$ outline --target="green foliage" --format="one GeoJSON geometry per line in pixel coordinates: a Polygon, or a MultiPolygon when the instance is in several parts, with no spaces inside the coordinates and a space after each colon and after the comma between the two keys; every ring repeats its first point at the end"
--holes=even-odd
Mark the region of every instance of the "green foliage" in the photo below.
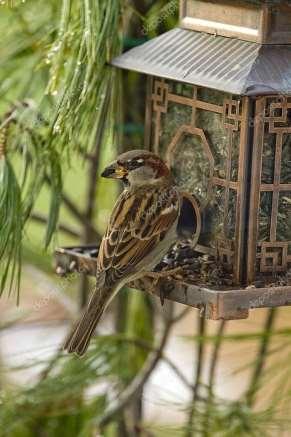
{"type": "MultiPolygon", "coordinates": [[[[126,322],[125,336],[130,339],[132,338],[141,339],[146,342],[149,346],[153,344],[153,317],[151,303],[148,297],[143,293],[132,291],[129,296],[129,302],[127,307],[128,315],[126,322]]],[[[140,371],[148,355],[149,351],[140,347],[133,343],[131,346],[127,345],[127,353],[121,355],[123,361],[126,369],[128,369],[128,375],[126,379],[127,383],[140,371]]]]}
{"type": "MultiPolygon", "coordinates": [[[[133,358],[133,349],[140,357],[152,347],[151,343],[139,337],[131,337],[127,334],[100,336],[94,340],[87,355],[82,359],[60,355],[47,377],[21,389],[3,389],[0,393],[0,413],[1,437],[34,437],[41,430],[49,437],[74,435],[88,437],[97,433],[99,420],[114,397],[118,398],[121,389],[119,380],[126,381],[129,370],[127,366],[120,366],[120,354],[133,358]]],[[[207,407],[207,398],[202,395],[194,406],[194,423],[191,431],[192,435],[203,436],[231,437],[237,435],[242,437],[266,435],[271,437],[290,429],[291,424],[287,414],[290,404],[290,393],[284,393],[280,387],[279,393],[272,393],[264,407],[254,409],[248,405],[244,397],[235,401],[227,401],[214,395],[208,413],[207,427],[205,428],[205,416],[207,407]],[[282,412],[282,405],[285,401],[286,412],[282,412]]],[[[144,425],[145,430],[153,431],[155,436],[185,436],[188,430],[183,424],[175,426],[144,425]]],[[[177,403],[167,405],[168,409],[187,412],[192,407],[177,403]]],[[[278,372],[278,361],[270,365],[273,372],[278,372]]],[[[27,367],[41,364],[47,366],[46,362],[31,362],[27,367]]],[[[284,378],[284,385],[290,376],[290,370],[286,370],[284,378]]],[[[24,370],[22,366],[13,368],[15,371],[24,370]]],[[[270,379],[270,368],[265,375],[270,379]]],[[[208,387],[202,387],[205,393],[208,387]]]]}
{"type": "MultiPolygon", "coordinates": [[[[116,0],[87,1],[68,0],[47,2],[43,0],[15,3],[12,8],[1,6],[0,23],[3,37],[0,42],[1,59],[0,80],[0,111],[4,114],[12,109],[13,117],[8,132],[5,162],[0,168],[1,193],[0,240],[0,269],[1,275],[0,294],[8,281],[10,291],[19,288],[23,231],[33,209],[40,191],[44,184],[50,182],[50,202],[44,246],[48,247],[56,230],[62,198],[63,175],[73,153],[90,151],[97,142],[101,148],[110,141],[115,144],[117,140],[114,126],[118,119],[119,98],[120,92],[118,73],[107,65],[108,61],[120,51],[119,25],[120,15],[120,2],[116,0]]],[[[3,124],[7,121],[3,114],[3,124]]]]}
{"type": "Polygon", "coordinates": [[[63,0],[58,36],[50,48],[45,61],[50,67],[50,77],[47,90],[50,95],[58,95],[56,109],[51,126],[52,131],[57,133],[58,143],[61,149],[74,146],[90,150],[95,143],[100,120],[110,107],[110,100],[106,98],[106,93],[110,91],[110,97],[114,99],[114,84],[117,76],[107,64],[120,50],[120,42],[118,33],[119,27],[120,2],[115,0],[105,1],[88,0],[81,2],[70,0],[63,0]]]}
{"type": "Polygon", "coordinates": [[[226,402],[221,399],[216,399],[211,409],[210,418],[206,430],[204,426],[205,422],[205,412],[203,402],[195,409],[195,424],[191,429],[181,426],[176,426],[152,427],[151,429],[155,432],[155,436],[160,437],[168,436],[169,437],[181,437],[189,434],[194,436],[213,437],[231,437],[235,436],[242,437],[259,437],[262,435],[269,437],[276,435],[282,435],[277,433],[287,431],[289,426],[289,421],[280,420],[275,410],[267,409],[260,411],[254,411],[250,409],[242,402],[226,402]]]}
{"type": "MultiPolygon", "coordinates": [[[[18,437],[37,435],[37,430],[45,431],[48,437],[63,436],[91,436],[98,422],[110,400],[110,393],[119,392],[119,379],[124,379],[128,374],[128,369],[124,366],[120,366],[120,348],[126,356],[132,354],[132,345],[130,339],[120,335],[115,336],[106,336],[97,338],[84,358],[80,359],[74,356],[69,357],[60,355],[53,369],[45,379],[41,379],[36,383],[21,390],[17,389],[0,391],[0,414],[1,436],[18,437]],[[94,385],[100,384],[96,394],[91,394],[88,390],[94,385]]],[[[32,362],[28,367],[40,364],[47,366],[49,363],[32,362]]],[[[23,370],[23,366],[14,368],[15,371],[23,370]]],[[[142,350],[142,346],[136,346],[137,351],[142,350]]]]}
{"type": "Polygon", "coordinates": [[[145,34],[147,34],[151,37],[157,36],[161,31],[165,31],[170,29],[174,27],[178,22],[179,4],[179,0],[172,0],[168,1],[164,0],[159,0],[152,3],[151,7],[147,11],[144,21],[144,25],[143,29],[145,34]]]}
{"type": "Polygon", "coordinates": [[[45,429],[48,436],[55,436],[86,435],[91,435],[93,426],[90,422],[97,412],[101,413],[104,406],[105,397],[101,394],[92,401],[85,401],[83,393],[87,386],[108,371],[109,364],[97,358],[105,351],[102,347],[96,357],[96,367],[92,362],[92,356],[83,361],[75,358],[67,359],[60,359],[58,363],[59,369],[52,375],[19,393],[19,391],[4,393],[1,398],[2,403],[0,414],[0,422],[3,435],[12,436],[22,435],[24,429],[30,437],[36,434],[38,430],[45,429]]]}

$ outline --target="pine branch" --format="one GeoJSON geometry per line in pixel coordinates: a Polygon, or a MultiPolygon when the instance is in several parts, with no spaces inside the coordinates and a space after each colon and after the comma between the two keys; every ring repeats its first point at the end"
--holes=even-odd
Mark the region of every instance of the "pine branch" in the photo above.
{"type": "Polygon", "coordinates": [[[206,400],[205,415],[204,423],[203,427],[204,435],[208,437],[208,425],[211,409],[213,403],[214,393],[214,387],[215,373],[218,362],[220,349],[223,341],[223,336],[225,329],[226,321],[222,320],[219,324],[217,331],[215,342],[213,346],[212,354],[210,360],[210,367],[208,381],[208,396],[206,400]]]}
{"type": "Polygon", "coordinates": [[[195,410],[196,404],[199,399],[199,390],[201,383],[201,377],[204,361],[205,345],[203,341],[203,337],[206,332],[206,320],[204,314],[198,316],[198,330],[199,340],[197,340],[197,350],[196,365],[194,373],[194,384],[192,396],[192,404],[189,412],[187,428],[185,435],[185,437],[192,437],[192,433],[193,425],[195,417],[195,410]]]}
{"type": "MultiPolygon", "coordinates": [[[[94,234],[94,243],[95,241],[97,245],[101,240],[101,237],[90,221],[88,221],[85,214],[79,210],[77,206],[75,204],[66,193],[62,192],[62,201],[65,206],[78,221],[79,221],[80,225],[84,226],[84,225],[91,229],[90,231],[93,237],[94,234]]],[[[49,177],[45,175],[45,181],[50,188],[51,186],[51,181],[49,177]]]]}
{"type": "MultiPolygon", "coordinates": [[[[161,353],[161,360],[163,360],[176,375],[187,389],[190,389],[192,392],[194,388],[193,386],[187,379],[184,375],[172,360],[169,358],[163,353],[161,353]]],[[[122,341],[126,342],[127,343],[131,343],[137,346],[147,350],[151,352],[155,352],[158,353],[158,349],[154,347],[148,343],[140,339],[123,338],[122,341]]],[[[177,322],[177,318],[176,318],[172,320],[175,325],[177,322]]]]}
{"type": "MultiPolygon", "coordinates": [[[[72,237],[80,239],[80,235],[78,231],[77,231],[71,227],[62,223],[59,223],[58,225],[58,229],[63,232],[67,234],[72,237]]],[[[30,217],[31,220],[36,222],[42,224],[46,225],[48,220],[46,216],[44,214],[38,213],[32,213],[30,217]]]]}
{"type": "Polygon", "coordinates": [[[213,395],[213,390],[215,375],[216,368],[218,361],[219,356],[220,348],[222,344],[224,331],[225,330],[226,322],[225,320],[222,320],[219,324],[217,331],[216,338],[213,349],[212,354],[210,361],[209,382],[209,393],[213,395]]]}
{"type": "Polygon", "coordinates": [[[246,394],[246,401],[248,406],[252,407],[255,401],[255,397],[259,389],[262,376],[265,365],[268,352],[270,344],[272,337],[272,333],[275,320],[277,313],[277,308],[273,308],[269,309],[266,318],[265,325],[263,330],[265,335],[262,337],[259,348],[256,362],[253,373],[251,377],[248,390],[246,394]]]}
{"type": "MultiPolygon", "coordinates": [[[[103,415],[103,416],[98,419],[98,426],[101,430],[107,425],[134,400],[136,395],[146,383],[160,361],[162,355],[168,340],[174,324],[172,318],[168,318],[165,322],[163,330],[154,351],[150,353],[142,369],[141,370],[126,388],[108,408],[103,415]]],[[[171,304],[171,313],[173,308],[171,304]]]]}

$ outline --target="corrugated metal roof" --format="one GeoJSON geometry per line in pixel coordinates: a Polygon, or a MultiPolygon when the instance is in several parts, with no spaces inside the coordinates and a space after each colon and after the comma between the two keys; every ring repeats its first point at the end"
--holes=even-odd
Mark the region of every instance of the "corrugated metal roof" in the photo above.
{"type": "Polygon", "coordinates": [[[168,32],[126,52],[113,60],[112,64],[118,67],[143,73],[216,89],[240,95],[256,95],[278,93],[291,94],[291,46],[265,46],[255,43],[229,38],[221,37],[179,28],[176,28],[168,32]]]}

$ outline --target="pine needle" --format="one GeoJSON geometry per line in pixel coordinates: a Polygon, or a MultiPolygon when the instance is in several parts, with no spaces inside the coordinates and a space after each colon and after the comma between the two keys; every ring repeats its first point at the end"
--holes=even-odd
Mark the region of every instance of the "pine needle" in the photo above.
{"type": "Polygon", "coordinates": [[[19,289],[21,254],[22,232],[22,214],[21,191],[15,174],[11,165],[4,156],[0,161],[0,249],[0,295],[2,294],[6,281],[10,280],[9,293],[15,288],[19,297],[19,289]]]}

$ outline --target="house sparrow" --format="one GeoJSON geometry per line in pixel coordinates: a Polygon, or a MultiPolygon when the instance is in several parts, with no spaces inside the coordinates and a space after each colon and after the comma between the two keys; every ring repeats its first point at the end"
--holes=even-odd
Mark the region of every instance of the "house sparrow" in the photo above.
{"type": "Polygon", "coordinates": [[[83,355],[86,351],[97,324],[106,308],[115,295],[126,284],[150,273],[177,239],[176,231],[181,205],[180,195],[173,181],[170,171],[164,162],[156,155],[144,150],[134,150],[121,155],[103,171],[102,176],[106,178],[121,179],[124,184],[124,190],[119,197],[112,212],[107,229],[100,246],[97,262],[97,281],[95,290],[86,310],[68,338],[64,347],[70,353],[75,352],[79,355],[83,355]]]}

